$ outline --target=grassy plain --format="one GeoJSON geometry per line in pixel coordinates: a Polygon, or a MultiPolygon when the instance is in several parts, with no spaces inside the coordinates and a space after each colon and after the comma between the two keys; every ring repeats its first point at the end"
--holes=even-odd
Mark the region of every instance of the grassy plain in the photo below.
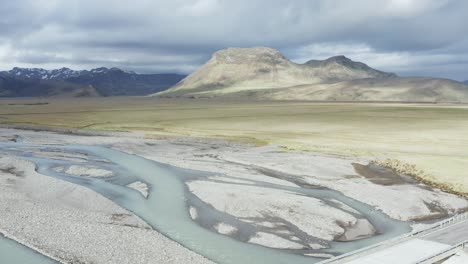
{"type": "Polygon", "coordinates": [[[112,98],[64,99],[0,99],[0,123],[20,125],[34,125],[99,130],[145,132],[149,137],[184,136],[219,138],[252,142],[256,144],[277,144],[285,150],[302,150],[363,156],[373,159],[394,158],[414,165],[425,172],[423,176],[428,181],[449,185],[452,190],[468,194],[468,105],[460,105],[353,103],[276,102],[193,100],[165,100],[153,98],[123,97],[112,98]]]}

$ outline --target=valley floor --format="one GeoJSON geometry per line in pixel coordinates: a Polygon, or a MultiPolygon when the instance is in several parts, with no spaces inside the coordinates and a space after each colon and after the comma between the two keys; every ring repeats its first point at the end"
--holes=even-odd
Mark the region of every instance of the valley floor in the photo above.
{"type": "Polygon", "coordinates": [[[146,138],[192,137],[225,139],[236,142],[248,142],[259,146],[270,145],[277,146],[280,151],[300,150],[335,155],[345,155],[368,160],[374,160],[379,164],[413,176],[429,185],[462,195],[468,195],[468,178],[465,170],[468,165],[468,105],[354,103],[282,102],[224,100],[167,100],[143,97],[114,97],[110,98],[38,99],[0,99],[0,124],[7,127],[56,128],[138,132],[144,134],[146,138]]]}
{"type": "MultiPolygon", "coordinates": [[[[188,196],[187,213],[200,226],[216,233],[231,237],[238,241],[291,252],[302,256],[325,257],[352,249],[347,247],[349,242],[340,245],[338,241],[358,241],[355,243],[374,243],[379,240],[365,240],[379,237],[374,235],[383,231],[391,237],[409,231],[404,225],[420,228],[432,221],[467,210],[468,203],[466,199],[427,186],[388,170],[369,164],[370,157],[342,152],[337,154],[313,151],[291,150],[285,151],[283,146],[270,144],[261,146],[217,139],[189,137],[148,138],[148,131],[137,133],[74,131],[77,135],[51,132],[10,129],[0,129],[0,142],[13,142],[50,147],[66,145],[103,145],[120,151],[178,167],[203,171],[203,177],[188,177],[185,181],[188,196]],[[308,196],[306,191],[323,192],[322,196],[308,196]],[[381,175],[384,181],[377,181],[369,175],[381,175]],[[372,207],[385,215],[381,217],[372,212],[372,207]]],[[[124,209],[106,198],[82,186],[39,175],[32,163],[14,155],[15,146],[11,152],[0,152],[0,233],[66,263],[116,263],[149,263],[155,261],[159,263],[209,263],[210,261],[162,235],[137,215],[124,209]]],[[[31,148],[27,151],[32,155],[60,161],[86,162],[93,158],[82,153],[65,153],[49,150],[31,148]]],[[[77,166],[57,167],[57,171],[80,177],[113,177],[107,168],[77,166]]],[[[126,186],[135,189],[147,198],[148,186],[141,182],[135,182],[126,186]]]]}

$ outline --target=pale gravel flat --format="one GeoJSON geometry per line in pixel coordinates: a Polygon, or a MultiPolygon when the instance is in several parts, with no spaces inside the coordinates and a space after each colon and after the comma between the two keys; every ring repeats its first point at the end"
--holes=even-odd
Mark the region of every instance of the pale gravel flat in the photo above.
{"type": "Polygon", "coordinates": [[[257,244],[260,245],[273,248],[288,249],[302,249],[304,246],[298,243],[293,242],[270,233],[258,232],[256,235],[249,240],[249,243],[257,244]]]}
{"type": "Polygon", "coordinates": [[[0,172],[0,216],[0,232],[40,251],[59,259],[64,263],[211,263],[209,260],[185,248],[150,228],[146,223],[136,216],[121,208],[111,201],[96,193],[86,188],[36,173],[32,163],[11,157],[1,157],[0,162],[0,168],[14,168],[21,177],[4,172],[0,172]]]}
{"type": "Polygon", "coordinates": [[[468,200],[440,191],[421,188],[416,185],[403,185],[385,186],[372,183],[365,179],[357,177],[346,177],[356,174],[352,165],[353,162],[366,164],[368,161],[351,157],[321,154],[296,151],[281,153],[273,151],[272,146],[268,146],[247,151],[230,152],[223,155],[222,159],[248,165],[254,162],[262,167],[283,173],[296,175],[309,184],[322,186],[339,191],[352,198],[376,207],[393,218],[406,221],[423,216],[432,215],[431,211],[427,204],[436,204],[444,208],[450,213],[454,213],[458,210],[468,208],[468,200]]]}
{"type": "Polygon", "coordinates": [[[350,197],[373,206],[395,219],[408,220],[419,218],[433,214],[427,204],[436,204],[446,209],[449,214],[468,208],[468,200],[463,198],[436,190],[432,191],[413,185],[385,186],[374,184],[365,179],[358,177],[351,164],[356,163],[366,164],[369,160],[343,155],[329,155],[321,153],[294,151],[281,151],[275,146],[256,147],[219,140],[192,138],[179,138],[167,140],[153,140],[143,139],[143,135],[135,133],[110,133],[98,132],[109,136],[84,136],[68,135],[51,132],[38,132],[13,129],[0,129],[0,136],[4,137],[6,142],[11,135],[20,135],[25,142],[39,144],[43,143],[64,144],[84,144],[88,145],[105,144],[110,145],[114,148],[132,154],[137,154],[146,158],[180,167],[206,171],[243,180],[257,180],[287,186],[298,186],[292,182],[267,176],[251,167],[251,165],[298,177],[309,184],[327,187],[341,192],[350,197]]]}
{"type": "Polygon", "coordinates": [[[137,181],[127,185],[127,187],[128,187],[137,191],[145,198],[147,198],[149,194],[148,192],[149,190],[148,186],[146,183],[139,181],[137,181]]]}
{"type": "Polygon", "coordinates": [[[229,235],[237,231],[237,228],[231,225],[224,223],[219,223],[213,227],[218,231],[218,233],[226,235],[229,235]]]}
{"type": "Polygon", "coordinates": [[[153,140],[150,146],[146,144],[130,144],[121,142],[113,145],[116,149],[141,155],[147,158],[167,163],[176,166],[213,172],[242,180],[256,180],[286,186],[298,186],[292,182],[264,175],[254,168],[263,168],[275,171],[279,175],[289,175],[303,181],[308,184],[327,187],[341,192],[345,195],[373,206],[395,219],[406,221],[434,214],[427,204],[436,204],[446,209],[448,213],[453,214],[460,210],[468,209],[468,200],[455,195],[436,190],[430,190],[414,185],[404,185],[386,186],[375,184],[358,176],[351,164],[356,163],[367,164],[369,160],[349,156],[297,151],[279,151],[275,146],[253,147],[235,144],[218,146],[218,141],[176,140],[171,141],[163,140],[153,140]],[[405,193],[404,197],[400,193],[405,193]]]}
{"type": "Polygon", "coordinates": [[[198,217],[198,212],[196,208],[192,206],[190,206],[189,211],[190,217],[194,220],[196,220],[198,217]]]}
{"type": "Polygon", "coordinates": [[[250,168],[249,166],[241,166],[227,162],[221,159],[218,155],[225,152],[233,152],[241,150],[248,151],[249,148],[245,149],[245,145],[232,144],[217,140],[211,141],[196,139],[181,139],[181,142],[177,141],[173,142],[164,140],[138,141],[139,140],[128,142],[123,141],[112,144],[113,148],[129,153],[138,155],[146,158],[173,165],[178,167],[217,173],[212,177],[223,176],[227,176],[244,181],[262,181],[280,185],[297,187],[297,185],[288,181],[270,177],[250,168]],[[156,144],[154,145],[149,145],[145,143],[156,144]]]}
{"type": "Polygon", "coordinates": [[[375,234],[375,230],[374,228],[367,220],[363,219],[358,219],[356,223],[348,228],[347,228],[345,232],[340,238],[340,240],[349,241],[351,241],[370,236],[375,234]]]}
{"type": "Polygon", "coordinates": [[[267,176],[253,169],[252,165],[273,170],[279,173],[286,173],[302,179],[309,184],[327,187],[341,192],[350,197],[373,206],[395,219],[409,220],[426,216],[433,214],[426,204],[438,204],[450,213],[468,208],[468,200],[444,192],[427,190],[414,185],[384,186],[374,184],[365,179],[358,177],[351,164],[356,163],[366,164],[369,160],[343,155],[329,155],[321,153],[295,151],[281,152],[274,146],[269,146],[257,148],[247,145],[231,143],[221,140],[213,140],[193,138],[178,138],[167,140],[153,140],[143,139],[143,135],[135,133],[104,133],[109,136],[85,136],[67,135],[50,132],[38,132],[13,129],[0,129],[0,135],[4,137],[6,141],[12,135],[20,135],[25,142],[40,144],[44,143],[63,144],[108,144],[119,150],[179,167],[213,172],[242,180],[257,180],[287,186],[298,186],[288,181],[267,176]]]}
{"type": "MultiPolygon", "coordinates": [[[[225,212],[240,219],[247,218],[266,218],[261,222],[269,222],[270,225],[275,226],[275,222],[268,221],[269,218],[276,219],[280,218],[286,220],[311,236],[330,241],[336,236],[342,234],[345,230],[335,222],[339,221],[353,226],[358,220],[353,216],[342,211],[326,205],[320,200],[290,192],[252,186],[245,186],[210,182],[206,181],[193,181],[188,183],[190,191],[201,199],[220,211],[225,212]]],[[[361,231],[367,233],[365,229],[361,231]]]]}
{"type": "MultiPolygon", "coordinates": [[[[5,129],[0,129],[0,135],[7,137],[13,133],[21,136],[25,142],[38,144],[43,143],[65,144],[108,145],[115,149],[132,154],[136,154],[146,158],[180,167],[210,172],[215,174],[206,178],[210,180],[230,180],[231,184],[195,181],[189,183],[191,190],[205,201],[215,206],[218,210],[228,212],[236,216],[257,215],[265,206],[275,206],[266,199],[252,203],[252,200],[263,195],[274,197],[279,194],[279,209],[272,210],[277,215],[294,222],[313,234],[329,239],[334,235],[342,234],[344,230],[338,226],[332,226],[326,221],[315,221],[304,223],[281,209],[297,201],[285,192],[266,193],[260,195],[251,189],[242,189],[254,187],[237,185],[249,181],[257,181],[286,186],[298,186],[297,181],[307,184],[327,187],[341,192],[350,197],[373,206],[395,219],[406,220],[428,216],[435,214],[428,205],[435,204],[445,209],[449,214],[468,208],[468,200],[436,190],[425,189],[413,184],[388,186],[378,185],[358,176],[351,164],[356,163],[366,164],[369,160],[349,156],[297,151],[282,151],[275,146],[256,147],[224,141],[192,138],[179,138],[167,140],[155,140],[143,139],[141,135],[110,133],[106,136],[79,136],[45,132],[39,132],[5,129]],[[221,192],[227,185],[235,199],[227,199],[221,192]],[[238,198],[238,194],[247,191],[248,195],[238,198]],[[270,175],[261,170],[271,170],[275,175],[270,175]],[[282,176],[290,177],[287,181],[282,176]]],[[[309,206],[326,214],[331,214],[330,221],[343,218],[350,224],[356,224],[358,220],[343,211],[329,212],[331,207],[313,201],[309,206]]],[[[246,222],[255,224],[272,225],[268,223],[242,219],[246,222]]],[[[196,208],[189,208],[192,219],[197,217],[196,208]]],[[[354,211],[342,205],[343,210],[354,211]]],[[[306,214],[316,215],[315,210],[306,214]]],[[[281,244],[280,240],[272,243],[281,244]]],[[[297,218],[305,218],[303,214],[297,218]]]]}
{"type": "Polygon", "coordinates": [[[86,166],[72,165],[65,169],[62,167],[58,167],[59,171],[67,174],[84,177],[108,177],[113,175],[113,172],[108,170],[92,166],[86,166]]]}

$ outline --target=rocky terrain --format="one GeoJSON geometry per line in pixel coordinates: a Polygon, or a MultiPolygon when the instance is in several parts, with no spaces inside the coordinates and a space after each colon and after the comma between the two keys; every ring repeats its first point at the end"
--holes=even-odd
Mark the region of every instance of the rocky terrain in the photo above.
{"type": "Polygon", "coordinates": [[[361,62],[356,62],[344,56],[337,56],[324,60],[311,60],[303,64],[298,64],[289,60],[278,51],[267,47],[255,48],[229,48],[216,52],[208,62],[173,87],[156,95],[162,97],[233,97],[284,100],[364,101],[412,101],[435,102],[468,102],[468,87],[462,83],[445,79],[415,77],[407,78],[399,77],[395,74],[376,70],[361,62]]]}
{"type": "Polygon", "coordinates": [[[18,68],[16,67],[11,70],[0,72],[0,97],[24,97],[47,96],[66,96],[70,97],[87,96],[107,96],[130,95],[147,95],[164,90],[180,81],[185,76],[177,74],[138,74],[134,72],[127,72],[117,68],[99,68],[88,70],[75,71],[67,68],[48,70],[37,68],[18,68]]]}

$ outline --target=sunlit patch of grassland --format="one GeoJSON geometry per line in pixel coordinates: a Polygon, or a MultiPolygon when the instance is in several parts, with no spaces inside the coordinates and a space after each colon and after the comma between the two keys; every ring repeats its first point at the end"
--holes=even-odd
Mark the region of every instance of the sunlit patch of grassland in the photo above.
{"type": "Polygon", "coordinates": [[[151,98],[114,97],[113,98],[67,99],[47,100],[48,104],[35,105],[30,103],[41,102],[37,99],[9,100],[0,100],[0,122],[7,124],[18,124],[114,131],[135,131],[142,132],[153,138],[180,136],[218,138],[252,143],[256,145],[273,144],[281,146],[283,150],[299,150],[363,156],[373,159],[397,159],[414,165],[425,172],[424,178],[447,185],[459,192],[468,192],[468,105],[437,105],[405,104],[284,102],[223,101],[203,100],[166,100],[151,98]]]}

